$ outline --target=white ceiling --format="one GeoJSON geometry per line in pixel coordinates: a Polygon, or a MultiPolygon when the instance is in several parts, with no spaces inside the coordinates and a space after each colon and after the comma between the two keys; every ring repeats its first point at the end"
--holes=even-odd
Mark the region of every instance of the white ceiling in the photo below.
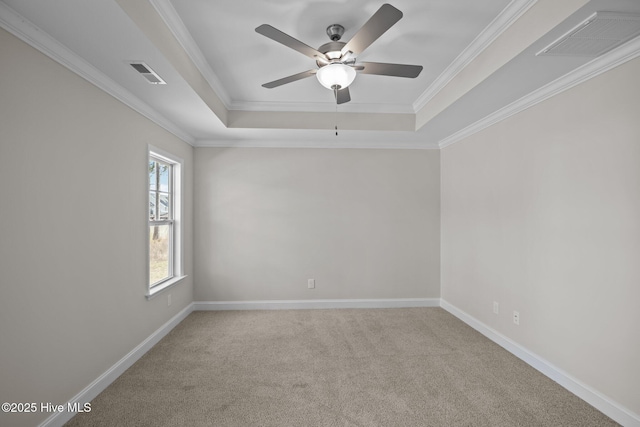
{"type": "MultiPolygon", "coordinates": [[[[192,0],[171,2],[175,10],[216,75],[223,84],[232,106],[259,103],[322,104],[327,111],[335,108],[333,94],[311,78],[274,89],[264,89],[260,84],[316,67],[314,61],[255,32],[257,26],[267,23],[315,48],[330,41],[326,33],[326,26],[337,22],[345,27],[344,41],[348,41],[363,24],[376,12],[382,3],[368,0],[330,1],[255,1],[249,2],[192,0]]],[[[392,4],[403,12],[403,18],[359,56],[357,60],[424,65],[424,70],[417,79],[409,79],[364,75],[358,77],[351,88],[352,104],[375,104],[390,108],[396,107],[406,111],[412,111],[412,105],[424,90],[491,21],[508,4],[510,0],[487,0],[480,2],[469,0],[452,2],[447,0],[425,1],[395,0],[392,4]]]]}
{"type": "Polygon", "coordinates": [[[0,25],[139,110],[192,145],[285,146],[359,146],[436,147],[461,131],[560,78],[599,59],[587,57],[541,57],[534,54],[598,10],[640,13],[639,0],[568,0],[559,3],[547,0],[428,0],[394,0],[392,4],[403,12],[403,18],[360,55],[357,60],[423,65],[423,72],[415,79],[359,74],[350,89],[352,102],[336,107],[332,94],[312,77],[272,89],[264,89],[261,84],[316,67],[311,59],[253,31],[257,26],[267,23],[315,48],[329,41],[324,29],[335,22],[345,27],[344,41],[349,40],[383,3],[369,0],[242,0],[54,0],[4,0],[0,2],[0,25]],[[127,64],[134,60],[144,61],[166,81],[168,85],[150,85],[127,64]],[[340,130],[338,138],[332,128],[337,124],[340,130]]]}

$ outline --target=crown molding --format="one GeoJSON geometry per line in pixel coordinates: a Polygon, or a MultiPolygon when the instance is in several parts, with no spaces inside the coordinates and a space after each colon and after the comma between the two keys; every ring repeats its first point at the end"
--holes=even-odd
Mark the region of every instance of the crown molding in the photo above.
{"type": "Polygon", "coordinates": [[[417,141],[413,142],[375,141],[354,141],[347,138],[338,136],[335,141],[329,140],[254,140],[250,139],[242,140],[197,140],[194,147],[231,148],[314,148],[333,149],[337,148],[350,149],[433,149],[438,150],[440,147],[435,143],[417,141]]]}
{"type": "Polygon", "coordinates": [[[0,27],[4,29],[76,74],[165,129],[190,145],[194,145],[195,138],[181,129],[146,103],[135,96],[66,47],[12,9],[3,2],[0,2],[0,27]]]}
{"type": "MultiPolygon", "coordinates": [[[[332,148],[413,149],[435,149],[447,147],[513,115],[628,61],[640,56],[640,36],[586,64],[468,126],[435,143],[428,142],[354,141],[338,138],[338,141],[320,140],[301,141],[297,140],[198,140],[186,132],[73,52],[5,4],[0,1],[0,27],[7,31],[147,118],[185,142],[196,147],[332,148]]],[[[513,0],[500,14],[420,97],[417,102],[427,102],[461,70],[516,20],[538,0],[513,0]]],[[[310,111],[327,112],[327,104],[317,103],[289,103],[286,108],[296,111],[310,111]]],[[[163,19],[170,20],[171,12],[166,12],[167,7],[179,18],[168,0],[150,0],[163,19]]],[[[249,111],[268,111],[278,103],[238,103],[233,105],[249,111]]],[[[389,112],[389,105],[374,105],[368,112],[384,108],[389,112]]],[[[211,84],[210,77],[217,79],[206,65],[211,74],[203,73],[211,84]]],[[[395,105],[390,107],[404,113],[403,106],[395,105]]],[[[171,30],[175,32],[175,23],[167,24],[171,30]]],[[[183,42],[183,36],[176,36],[179,42],[183,42]]],[[[215,88],[217,94],[225,93],[215,88]]],[[[192,57],[201,70],[196,58],[192,57]]],[[[186,47],[188,55],[193,54],[186,47]]]]}
{"type": "Polygon", "coordinates": [[[640,56],[640,35],[634,39],[572,71],[489,115],[440,141],[438,144],[440,148],[444,148],[468,137],[486,128],[558,94],[640,56]]]}
{"type": "Polygon", "coordinates": [[[413,104],[413,112],[416,113],[426,106],[427,103],[435,96],[459,73],[467,66],[483,51],[519,18],[537,2],[537,0],[512,0],[502,11],[471,43],[433,82],[417,99],[413,104]]]}
{"type": "Polygon", "coordinates": [[[230,97],[224,86],[220,81],[211,68],[204,55],[193,38],[175,9],[169,0],[148,0],[154,8],[182,47],[205,79],[222,102],[227,110],[230,110],[232,102],[230,97]]]}

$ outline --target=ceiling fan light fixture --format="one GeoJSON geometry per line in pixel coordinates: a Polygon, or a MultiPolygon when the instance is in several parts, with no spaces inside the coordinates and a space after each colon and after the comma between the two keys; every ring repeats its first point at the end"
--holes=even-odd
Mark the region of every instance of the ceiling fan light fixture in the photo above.
{"type": "Polygon", "coordinates": [[[316,74],[318,80],[322,85],[328,89],[333,90],[337,87],[339,89],[345,89],[353,82],[356,76],[356,71],[351,67],[341,63],[337,62],[323,66],[319,69],[316,74]]]}
{"type": "Polygon", "coordinates": [[[340,41],[344,33],[344,27],[338,24],[330,25],[327,29],[327,34],[331,40],[316,49],[267,24],[260,25],[254,30],[258,33],[315,60],[318,69],[312,69],[270,82],[261,85],[269,89],[300,80],[315,74],[321,85],[333,91],[337,104],[343,104],[351,100],[348,86],[352,84],[356,76],[356,70],[365,74],[374,74],[386,76],[410,78],[416,78],[422,70],[422,66],[402,64],[367,62],[356,64],[356,58],[383,34],[402,18],[402,12],[389,4],[383,4],[374,14],[352,37],[347,43],[340,41]]]}

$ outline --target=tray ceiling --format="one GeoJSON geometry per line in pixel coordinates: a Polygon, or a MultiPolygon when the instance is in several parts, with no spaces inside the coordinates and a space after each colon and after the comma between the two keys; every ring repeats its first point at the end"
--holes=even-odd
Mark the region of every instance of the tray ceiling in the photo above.
{"type": "Polygon", "coordinates": [[[352,102],[336,106],[332,93],[312,77],[272,89],[263,88],[261,84],[315,67],[314,60],[254,32],[260,24],[269,24],[315,48],[329,41],[325,31],[329,24],[343,24],[347,41],[383,4],[366,0],[335,1],[249,0],[111,0],[88,2],[81,0],[5,0],[0,3],[0,23],[4,27],[134,107],[193,145],[329,146],[333,145],[435,148],[452,135],[594,60],[588,57],[562,56],[542,57],[535,54],[595,12],[640,13],[640,3],[632,0],[569,0],[561,3],[549,0],[422,1],[398,0],[392,2],[405,16],[359,56],[358,60],[422,65],[424,69],[417,79],[359,74],[350,88],[352,102]],[[151,85],[129,65],[134,61],[146,64],[168,84],[151,85]],[[341,131],[338,139],[332,131],[336,124],[341,131]]]}

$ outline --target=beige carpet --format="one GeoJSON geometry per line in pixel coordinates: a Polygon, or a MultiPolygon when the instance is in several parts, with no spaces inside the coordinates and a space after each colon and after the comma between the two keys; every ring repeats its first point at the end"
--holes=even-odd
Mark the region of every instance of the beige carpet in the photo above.
{"type": "Polygon", "coordinates": [[[92,412],[75,416],[66,426],[459,426],[606,426],[618,424],[467,326],[440,308],[411,308],[407,309],[372,309],[194,312],[92,402],[92,412]]]}

